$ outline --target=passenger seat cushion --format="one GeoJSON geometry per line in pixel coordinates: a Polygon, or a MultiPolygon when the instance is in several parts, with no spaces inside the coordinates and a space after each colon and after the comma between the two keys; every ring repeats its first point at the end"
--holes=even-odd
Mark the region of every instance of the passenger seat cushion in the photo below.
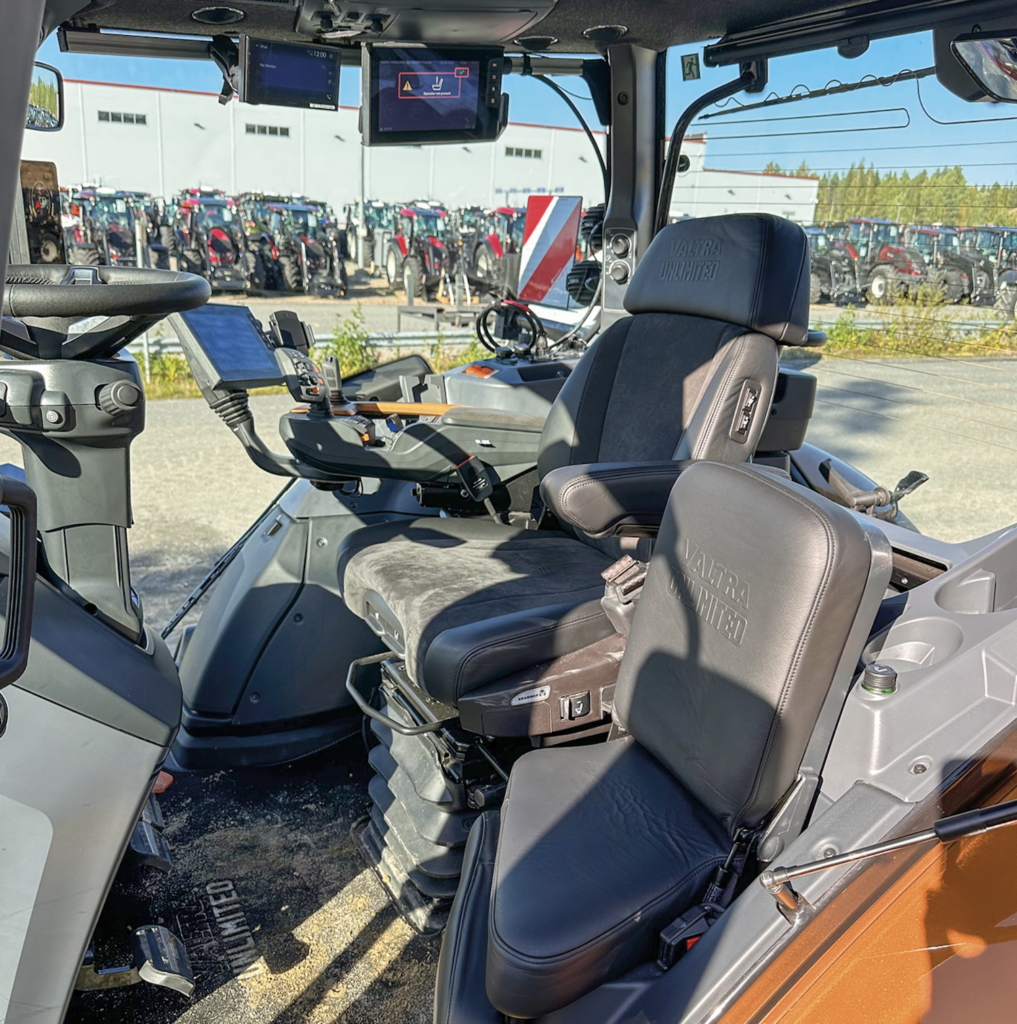
{"type": "Polygon", "coordinates": [[[853,627],[874,560],[867,530],[845,509],[770,474],[748,467],[705,462],[692,465],[680,476],[671,493],[631,631],[616,690],[616,712],[623,723],[733,835],[740,826],[756,826],[791,787],[853,627]]]}
{"type": "Polygon", "coordinates": [[[503,810],[490,913],[487,959],[487,993],[494,1007],[511,1016],[536,1017],[568,1004],[605,981],[654,956],[660,929],[702,897],[713,871],[723,862],[730,844],[721,826],[660,764],[631,738],[596,745],[532,751],[514,765],[503,810]]]}
{"type": "Polygon", "coordinates": [[[403,628],[406,668],[412,679],[439,700],[454,704],[460,694],[524,667],[586,646],[614,632],[599,604],[604,589],[600,573],[614,560],[562,532],[525,530],[478,519],[432,518],[389,522],[353,532],[339,550],[339,581],[346,603],[354,613],[364,617],[368,602],[380,599],[403,628]]]}

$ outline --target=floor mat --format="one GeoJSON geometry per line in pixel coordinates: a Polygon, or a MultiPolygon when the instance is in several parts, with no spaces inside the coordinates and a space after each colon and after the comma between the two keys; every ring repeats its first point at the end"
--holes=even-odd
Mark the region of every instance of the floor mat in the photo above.
{"type": "Polygon", "coordinates": [[[440,937],[419,935],[397,915],[372,871],[364,864],[350,836],[351,824],[371,807],[366,785],[370,777],[358,728],[355,734],[321,755],[278,768],[181,775],[160,799],[175,867],[154,896],[152,922],[165,924],[185,941],[198,987],[189,1002],[177,993],[145,984],[107,991],[76,994],[66,1018],[72,1024],[222,1024],[306,1024],[429,1023],[432,1018],[432,994],[440,937]]]}

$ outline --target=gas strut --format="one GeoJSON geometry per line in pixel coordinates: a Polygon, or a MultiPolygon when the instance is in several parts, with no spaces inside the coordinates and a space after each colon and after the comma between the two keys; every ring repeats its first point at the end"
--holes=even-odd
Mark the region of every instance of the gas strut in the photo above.
{"type": "Polygon", "coordinates": [[[963,812],[936,821],[930,829],[821,860],[787,868],[779,867],[763,871],[759,877],[760,884],[774,895],[778,909],[791,923],[796,923],[803,911],[811,907],[808,901],[791,886],[791,879],[872,858],[887,853],[929,842],[947,843],[979,834],[991,829],[1017,821],[1017,799],[988,807],[963,812]]]}

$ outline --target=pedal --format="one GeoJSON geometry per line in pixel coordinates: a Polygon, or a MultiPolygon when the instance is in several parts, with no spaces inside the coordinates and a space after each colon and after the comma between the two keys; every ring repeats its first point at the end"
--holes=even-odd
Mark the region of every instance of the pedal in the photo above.
{"type": "Polygon", "coordinates": [[[141,820],[151,825],[157,830],[162,831],[165,827],[165,820],[158,800],[153,792],[149,797],[142,811],[141,820]]]}
{"type": "Polygon", "coordinates": [[[137,966],[133,963],[116,965],[99,969],[95,962],[94,944],[90,941],[75,983],[75,991],[94,991],[132,985],[141,982],[137,966]]]}
{"type": "Polygon", "coordinates": [[[151,984],[173,989],[188,997],[193,994],[195,987],[194,976],[185,947],[173,932],[161,925],[146,925],[135,930],[131,938],[132,949],[140,978],[151,984]]]}
{"type": "Polygon", "coordinates": [[[144,866],[151,867],[168,874],[172,871],[172,857],[167,843],[161,832],[156,829],[153,824],[143,819],[136,824],[130,840],[129,848],[137,862],[144,866]]]}

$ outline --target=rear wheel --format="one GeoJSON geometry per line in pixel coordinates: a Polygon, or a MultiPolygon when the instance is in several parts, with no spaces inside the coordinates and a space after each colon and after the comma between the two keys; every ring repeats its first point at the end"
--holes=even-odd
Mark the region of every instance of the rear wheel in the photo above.
{"type": "Polygon", "coordinates": [[[97,266],[101,265],[101,257],[97,247],[90,245],[75,245],[70,247],[68,255],[68,260],[70,265],[93,266],[97,266]]]}
{"type": "Polygon", "coordinates": [[[198,276],[205,276],[202,264],[200,253],[195,250],[186,250],[179,254],[178,261],[179,270],[188,273],[194,274],[198,276]]]}
{"type": "Polygon", "coordinates": [[[260,253],[248,251],[245,255],[249,286],[253,291],[264,291],[267,284],[267,274],[264,261],[260,253]]]}
{"type": "Polygon", "coordinates": [[[291,292],[298,292],[302,291],[302,285],[300,271],[296,258],[292,256],[281,254],[278,260],[282,281],[286,291],[291,292]]]}
{"type": "Polygon", "coordinates": [[[875,303],[886,302],[896,291],[896,284],[887,268],[877,267],[873,272],[867,291],[868,301],[875,303]]]}
{"type": "Polygon", "coordinates": [[[386,275],[388,282],[391,287],[395,287],[399,279],[399,269],[397,256],[394,249],[389,249],[386,259],[386,275]]]}
{"type": "Polygon", "coordinates": [[[810,287],[809,300],[811,305],[817,304],[820,300],[822,296],[822,282],[818,274],[814,270],[810,276],[810,287]]]}
{"type": "Polygon", "coordinates": [[[408,257],[403,263],[403,288],[408,299],[413,293],[416,297],[427,298],[424,279],[424,272],[420,260],[416,257],[408,257]]]}

